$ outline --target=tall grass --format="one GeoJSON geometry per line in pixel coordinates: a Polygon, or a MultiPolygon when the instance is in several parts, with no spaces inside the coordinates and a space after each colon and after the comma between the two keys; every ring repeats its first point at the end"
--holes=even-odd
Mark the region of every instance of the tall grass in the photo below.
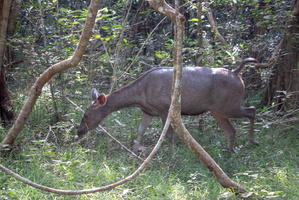
{"type": "MultiPolygon", "coordinates": [[[[6,156],[1,158],[1,163],[14,171],[31,180],[41,184],[56,188],[74,190],[92,188],[110,184],[121,179],[135,171],[141,162],[127,153],[103,133],[91,133],[81,142],[74,141],[75,129],[66,130],[69,125],[61,124],[52,124],[51,131],[48,126],[29,127],[24,128],[19,144],[20,148],[6,156]]],[[[233,120],[238,132],[237,144],[234,152],[229,157],[224,150],[227,143],[225,135],[209,115],[205,115],[198,125],[198,117],[185,117],[184,121],[191,133],[231,178],[242,185],[249,191],[259,194],[262,199],[299,199],[299,182],[298,137],[297,124],[293,124],[293,128],[288,128],[282,124],[265,128],[261,122],[257,124],[256,136],[261,144],[260,146],[253,146],[247,143],[246,135],[241,135],[249,129],[244,120],[233,120]]],[[[229,191],[220,186],[208,169],[202,165],[198,158],[175,136],[175,157],[172,161],[168,156],[167,142],[163,145],[153,161],[137,178],[126,184],[109,191],[79,196],[64,196],[43,192],[19,182],[5,174],[0,173],[0,199],[87,199],[189,199],[218,199],[229,191]]],[[[107,118],[103,125],[110,132],[127,146],[131,147],[138,125],[141,113],[135,109],[127,109],[115,113],[107,118]]],[[[140,155],[146,157],[155,143],[162,127],[159,119],[155,119],[147,131],[142,141],[144,148],[140,155]]],[[[68,115],[65,118],[73,118],[76,116],[68,115]]],[[[3,136],[5,130],[0,128],[3,136]]],[[[235,199],[231,195],[229,199],[235,199]]]]}

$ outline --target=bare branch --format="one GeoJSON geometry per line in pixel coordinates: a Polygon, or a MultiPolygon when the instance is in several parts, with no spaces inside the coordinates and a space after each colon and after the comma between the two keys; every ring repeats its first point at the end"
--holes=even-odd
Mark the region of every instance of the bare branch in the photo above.
{"type": "Polygon", "coordinates": [[[146,0],[153,9],[163,15],[168,17],[169,18],[173,21],[177,20],[176,19],[175,12],[175,10],[165,2],[165,0],[146,0]]]}
{"type": "Polygon", "coordinates": [[[129,149],[114,137],[100,125],[97,126],[100,128],[96,128],[96,130],[99,134],[100,130],[98,129],[101,128],[104,132],[104,133],[114,140],[116,142],[123,148],[127,151],[132,155],[136,157],[142,161],[144,161],[144,159],[143,159],[137,155],[129,149]]]}
{"type": "Polygon", "coordinates": [[[205,4],[204,3],[206,15],[211,26],[212,26],[212,30],[213,30],[217,38],[218,38],[222,45],[227,45],[227,43],[223,36],[221,34],[218,29],[211,10],[209,7],[209,3],[208,0],[204,0],[205,4]]]}
{"type": "MultiPolygon", "coordinates": [[[[133,65],[134,63],[138,61],[140,53],[141,53],[145,45],[147,44],[153,33],[162,23],[166,18],[165,16],[154,28],[148,35],[148,36],[145,41],[144,41],[142,45],[139,49],[139,50],[129,66],[128,66],[120,77],[118,77],[117,81],[118,80],[124,76],[130,69],[133,65]]],[[[145,64],[147,63],[142,63],[145,64]]],[[[141,60],[140,62],[142,62],[141,60]]]]}
{"type": "Polygon", "coordinates": [[[181,117],[181,93],[182,71],[182,49],[184,30],[184,17],[180,14],[178,10],[179,4],[178,0],[176,0],[176,9],[169,9],[164,0],[151,0],[149,4],[155,9],[160,9],[157,11],[163,11],[163,15],[169,16],[174,21],[176,29],[175,32],[175,43],[173,52],[174,58],[173,90],[172,94],[171,103],[169,111],[169,115],[171,119],[171,125],[175,131],[179,136],[187,145],[199,158],[204,165],[211,171],[216,178],[219,183],[225,188],[229,188],[233,189],[236,194],[247,192],[243,187],[239,185],[235,182],[230,179],[217,164],[203,148],[196,141],[190,134],[183,124],[181,117]],[[167,8],[161,8],[161,5],[165,5],[167,8]],[[154,3],[158,5],[153,6],[154,3]]]}
{"type": "Polygon", "coordinates": [[[84,113],[84,110],[81,108],[71,100],[67,97],[65,97],[66,99],[67,100],[79,110],[83,113],[84,113]]]}
{"type": "MultiPolygon", "coordinates": [[[[137,155],[129,149],[114,137],[100,125],[97,126],[100,127],[95,129],[97,130],[96,131],[99,133],[100,132],[99,128],[100,128],[101,130],[102,128],[103,132],[111,138],[123,148],[126,150],[132,155],[136,157],[142,161],[144,161],[144,159],[143,159],[137,155]]],[[[82,112],[84,113],[84,111],[76,104],[67,97],[65,97],[69,102],[82,112]]]]}
{"type": "Polygon", "coordinates": [[[163,142],[170,123],[169,115],[164,126],[164,127],[161,135],[157,143],[154,148],[150,154],[146,159],[134,173],[122,180],[112,184],[92,189],[80,190],[62,190],[56,189],[41,185],[24,178],[21,176],[17,174],[0,164],[0,169],[5,173],[12,176],[16,179],[22,182],[31,186],[42,190],[48,192],[64,195],[79,195],[93,193],[101,191],[110,190],[129,181],[130,181],[140,174],[144,168],[148,165],[155,155],[163,142]]]}

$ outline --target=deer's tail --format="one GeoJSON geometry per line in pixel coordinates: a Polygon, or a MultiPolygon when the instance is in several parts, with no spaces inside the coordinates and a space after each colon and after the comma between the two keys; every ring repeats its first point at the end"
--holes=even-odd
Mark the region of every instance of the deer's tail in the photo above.
{"type": "Polygon", "coordinates": [[[236,74],[240,74],[244,68],[246,63],[250,62],[254,62],[259,63],[259,61],[254,58],[247,58],[243,60],[239,66],[235,69],[232,71],[236,74]]]}

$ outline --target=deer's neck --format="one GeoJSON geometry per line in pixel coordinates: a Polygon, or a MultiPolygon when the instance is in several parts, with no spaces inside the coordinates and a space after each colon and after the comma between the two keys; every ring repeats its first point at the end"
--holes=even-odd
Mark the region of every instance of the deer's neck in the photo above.
{"type": "Polygon", "coordinates": [[[137,89],[129,86],[129,87],[122,88],[112,93],[107,96],[107,101],[106,106],[108,106],[109,110],[108,112],[111,113],[121,109],[126,108],[138,106],[139,100],[137,99],[141,97],[137,94],[137,89]]]}

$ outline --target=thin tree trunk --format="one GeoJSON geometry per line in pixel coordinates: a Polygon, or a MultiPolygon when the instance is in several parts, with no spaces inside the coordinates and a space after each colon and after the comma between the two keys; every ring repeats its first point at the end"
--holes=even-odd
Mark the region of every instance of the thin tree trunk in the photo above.
{"type": "Polygon", "coordinates": [[[88,13],[87,17],[81,37],[78,45],[75,51],[73,56],[70,58],[53,65],[43,72],[31,88],[29,92],[28,97],[19,114],[13,126],[9,132],[3,140],[1,146],[6,147],[8,145],[12,146],[15,140],[22,129],[28,118],[36,102],[42,91],[43,86],[56,74],[61,72],[65,70],[76,66],[80,61],[84,53],[90,37],[91,36],[97,13],[101,0],[93,0],[90,4],[88,13]]]}
{"type": "Polygon", "coordinates": [[[202,12],[202,0],[198,0],[197,3],[197,20],[198,18],[197,31],[198,45],[199,51],[197,55],[197,66],[202,66],[203,62],[202,64],[202,57],[203,53],[202,55],[203,47],[203,37],[202,18],[201,20],[202,12]]]}
{"type": "Polygon", "coordinates": [[[13,121],[14,117],[15,117],[13,105],[10,99],[8,90],[5,79],[4,66],[5,61],[4,58],[6,46],[6,40],[8,31],[9,23],[10,12],[11,10],[12,0],[5,0],[0,3],[0,12],[1,10],[0,19],[0,116],[4,125],[6,126],[13,121]]]}
{"type": "Polygon", "coordinates": [[[209,22],[215,35],[218,39],[222,45],[226,46],[227,44],[226,40],[224,38],[219,31],[216,24],[215,20],[213,16],[213,14],[209,6],[209,2],[208,0],[204,0],[205,4],[204,3],[205,8],[205,12],[209,22]]]}
{"type": "Polygon", "coordinates": [[[0,117],[4,126],[8,126],[13,120],[15,118],[15,114],[13,105],[9,97],[9,94],[5,81],[4,69],[0,68],[0,117]]]}
{"type": "Polygon", "coordinates": [[[172,95],[171,106],[169,110],[169,115],[171,119],[171,124],[174,130],[179,136],[187,145],[199,158],[204,165],[211,171],[216,178],[219,183],[225,188],[229,188],[233,190],[235,194],[246,193],[247,191],[241,186],[235,182],[230,179],[210,156],[193,138],[185,127],[182,121],[181,116],[181,106],[180,102],[181,96],[182,65],[182,52],[185,17],[178,12],[178,0],[176,0],[176,9],[174,9],[167,4],[164,0],[151,0],[147,2],[149,2],[150,6],[158,12],[168,17],[175,22],[175,44],[173,52],[174,62],[173,93],[172,95]]]}
{"type": "MultiPolygon", "coordinates": [[[[252,26],[254,27],[254,30],[250,33],[254,36],[252,37],[258,38],[265,34],[266,30],[266,27],[265,27],[258,25],[259,23],[264,21],[265,19],[264,20],[265,15],[267,15],[266,9],[267,3],[264,1],[266,0],[262,0],[258,2],[258,13],[259,13],[257,18],[252,18],[253,22],[252,26]]],[[[264,52],[259,49],[260,48],[254,48],[250,54],[250,55],[258,60],[260,59],[264,52]]]]}
{"type": "Polygon", "coordinates": [[[113,69],[112,67],[113,72],[112,76],[110,89],[109,92],[110,93],[112,92],[114,88],[117,83],[118,79],[117,76],[117,72],[120,68],[120,64],[122,59],[120,54],[122,45],[123,45],[123,41],[124,33],[126,29],[126,23],[127,23],[131,8],[132,4],[132,0],[128,3],[128,9],[126,12],[126,16],[124,20],[122,25],[122,29],[120,33],[118,41],[116,45],[116,48],[114,56],[115,63],[113,65],[113,69]]]}

